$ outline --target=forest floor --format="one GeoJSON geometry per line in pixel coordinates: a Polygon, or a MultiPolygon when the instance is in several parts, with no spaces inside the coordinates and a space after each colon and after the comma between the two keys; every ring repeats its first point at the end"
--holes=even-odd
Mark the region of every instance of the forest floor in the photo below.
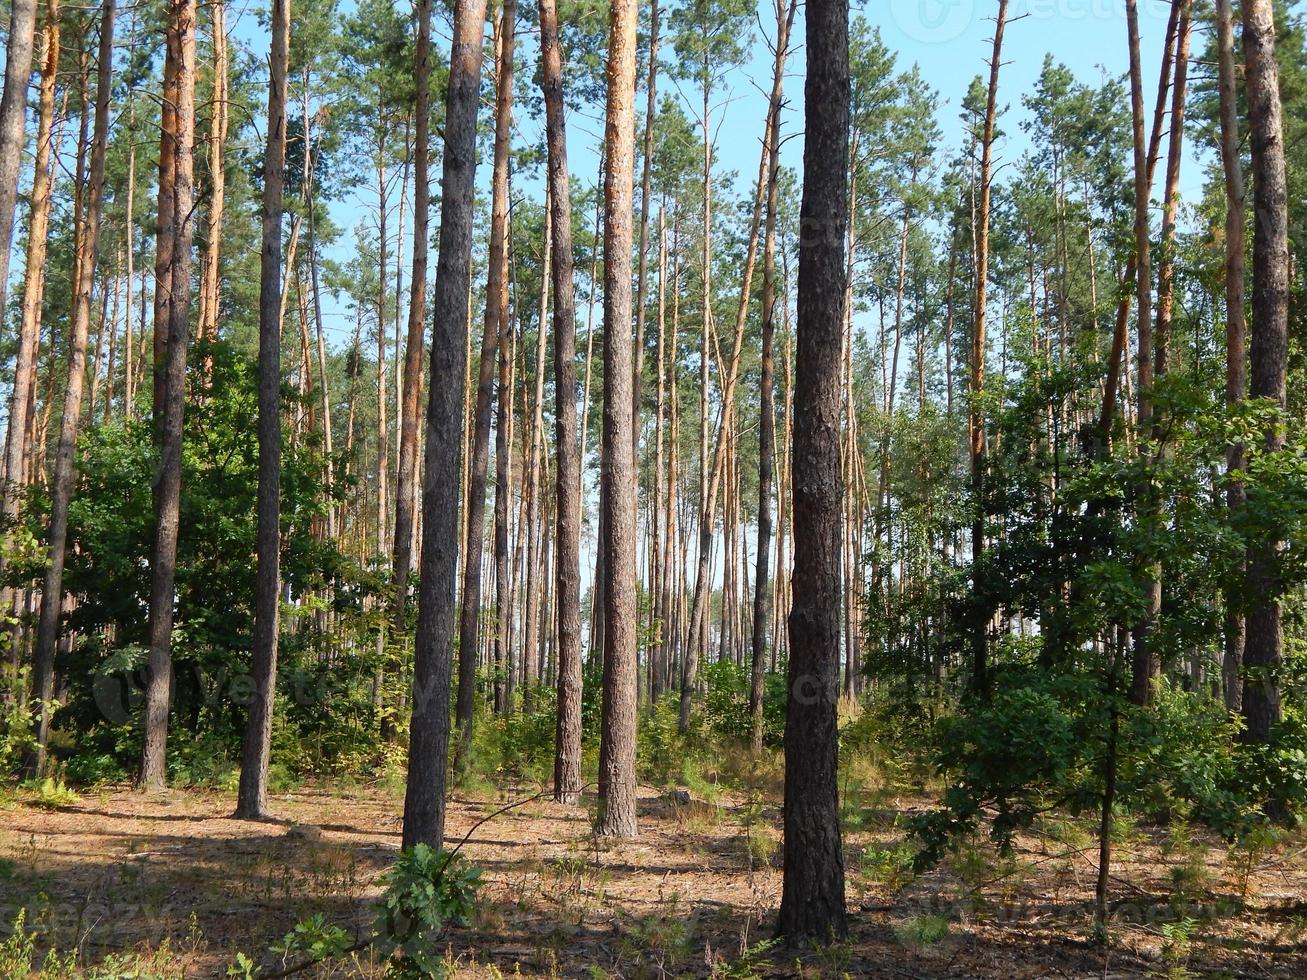
{"type": "MultiPolygon", "coordinates": [[[[987,846],[966,847],[940,870],[915,879],[905,867],[902,820],[927,800],[891,797],[863,811],[846,832],[851,935],[848,943],[800,954],[767,945],[780,899],[781,873],[775,866],[780,814],[774,803],[729,798],[689,803],[642,788],[640,839],[619,844],[599,842],[590,832],[590,810],[534,799],[480,825],[463,850],[486,874],[474,923],[447,933],[449,972],[460,977],[536,976],[591,977],[902,977],[1307,976],[1307,841],[1296,835],[1259,848],[1232,851],[1216,838],[1185,828],[1124,827],[1115,863],[1113,944],[1103,950],[1089,941],[1097,846],[1086,824],[1058,820],[1025,837],[1011,861],[998,860],[987,846]]],[[[83,965],[118,960],[115,976],[223,977],[239,950],[273,972],[283,960],[268,950],[300,920],[316,913],[358,935],[367,935],[380,878],[399,845],[401,799],[382,787],[323,787],[275,795],[271,805],[284,822],[256,823],[231,820],[232,797],[214,792],[178,791],[150,799],[118,787],[55,803],[18,792],[0,807],[0,911],[7,925],[23,906],[43,945],[76,950],[83,965]]],[[[457,842],[482,818],[528,789],[480,799],[458,794],[450,805],[448,835],[457,842]]],[[[303,976],[380,977],[384,966],[374,956],[307,971],[303,976]]]]}

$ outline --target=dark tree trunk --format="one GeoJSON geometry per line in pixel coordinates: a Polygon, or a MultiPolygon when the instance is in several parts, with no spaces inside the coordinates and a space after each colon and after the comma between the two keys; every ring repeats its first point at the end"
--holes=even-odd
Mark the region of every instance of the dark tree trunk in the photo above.
{"type": "Polygon", "coordinates": [[[554,795],[559,802],[575,802],[581,790],[581,716],[582,682],[579,563],[580,462],[577,441],[577,380],[571,208],[556,0],[539,0],[542,90],[545,104],[550,206],[552,210],[554,357],[556,409],[556,500],[555,595],[557,626],[557,711],[554,795]]]}
{"type": "MultiPolygon", "coordinates": [[[[193,180],[196,0],[171,0],[168,17],[166,61],[172,64],[173,113],[165,112],[160,158],[160,245],[166,233],[161,216],[168,215],[168,249],[161,248],[156,264],[155,429],[159,445],[159,461],[153,489],[155,524],[152,552],[149,615],[149,673],[145,701],[145,730],[139,783],[145,791],[163,790],[166,780],[166,746],[172,677],[171,638],[174,617],[176,560],[179,525],[182,450],[189,326],[193,180]]],[[[165,101],[170,97],[165,67],[165,101]]]]}
{"type": "MultiPolygon", "coordinates": [[[[1272,0],[1244,0],[1242,7],[1247,99],[1249,111],[1254,213],[1250,396],[1283,409],[1286,404],[1289,274],[1287,184],[1272,0]]],[[[1249,546],[1247,569],[1248,598],[1243,711],[1248,741],[1267,744],[1282,716],[1277,675],[1284,659],[1280,601],[1279,552],[1282,545],[1277,531],[1249,546]]],[[[1278,422],[1267,427],[1261,450],[1270,454],[1284,449],[1285,429],[1278,422]]]]}
{"type": "Polygon", "coordinates": [[[840,643],[840,359],[844,316],[849,123],[848,0],[810,0],[807,6],[804,173],[799,251],[798,322],[792,473],[795,542],[785,738],[784,865],[778,933],[793,942],[840,940],[847,932],[843,854],[838,808],[838,711],[840,643]]]}
{"type": "Polygon", "coordinates": [[[267,772],[269,760],[278,654],[279,606],[281,435],[280,404],[281,368],[280,343],[281,240],[287,131],[287,70],[289,54],[291,0],[277,0],[272,5],[267,137],[263,178],[258,387],[258,425],[259,459],[256,544],[257,560],[254,629],[252,643],[252,688],[244,740],[236,816],[259,820],[267,815],[267,772]]]}
{"type": "Polygon", "coordinates": [[[500,28],[501,34],[496,80],[496,113],[492,186],[492,206],[486,299],[477,382],[475,425],[470,450],[467,528],[464,547],[462,600],[459,625],[459,655],[456,715],[459,731],[458,757],[462,759],[470,745],[476,689],[476,662],[479,639],[486,490],[493,391],[498,347],[502,330],[499,320],[506,287],[503,274],[506,267],[508,207],[508,160],[512,112],[512,86],[501,84],[505,76],[512,78],[512,26],[507,3],[500,28]]]}
{"type": "MultiPolygon", "coordinates": [[[[439,849],[444,838],[446,763],[450,731],[448,705],[453,652],[463,417],[475,179],[476,124],[479,99],[486,0],[456,0],[446,104],[440,234],[432,304],[431,384],[428,399],[426,442],[427,463],[423,472],[423,517],[409,753],[402,844],[407,848],[421,842],[439,849]]],[[[474,647],[465,654],[475,658],[474,647]]]]}
{"type": "Polygon", "coordinates": [[[601,481],[604,533],[600,546],[606,554],[604,656],[599,782],[600,810],[596,831],[604,836],[626,838],[637,835],[635,755],[637,694],[636,493],[632,407],[631,283],[635,57],[638,10],[635,0],[611,0],[607,84],[604,255],[604,384],[601,481]]]}

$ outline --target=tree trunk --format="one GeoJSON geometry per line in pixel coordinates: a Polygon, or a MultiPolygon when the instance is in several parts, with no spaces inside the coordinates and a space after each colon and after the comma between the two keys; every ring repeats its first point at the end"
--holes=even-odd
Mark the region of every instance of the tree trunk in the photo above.
{"type": "Polygon", "coordinates": [[[48,538],[48,564],[44,578],[34,658],[33,713],[36,720],[36,742],[26,763],[30,775],[44,774],[46,748],[54,705],[54,662],[59,639],[59,621],[63,599],[63,574],[67,549],[68,513],[74,489],[77,440],[81,420],[92,290],[100,233],[112,85],[112,54],[116,8],[114,0],[105,0],[101,17],[95,113],[84,214],[76,229],[75,267],[67,381],[51,496],[51,508],[48,538]]]}
{"type": "Polygon", "coordinates": [[[838,742],[837,719],[840,643],[840,355],[845,293],[845,239],[848,216],[848,143],[849,117],[848,8],[846,0],[808,0],[804,162],[799,255],[798,342],[792,482],[794,495],[795,551],[785,740],[784,867],[778,933],[793,942],[831,942],[847,935],[843,855],[838,807],[838,742]]]}
{"type": "Polygon", "coordinates": [[[9,25],[6,37],[5,70],[3,93],[0,97],[0,310],[6,309],[8,275],[22,155],[26,145],[25,120],[34,44],[37,0],[12,0],[9,25]]]}
{"type": "MultiPolygon", "coordinates": [[[[456,0],[446,104],[440,234],[432,302],[433,324],[426,438],[427,465],[423,469],[422,537],[409,751],[402,844],[407,848],[421,842],[439,849],[444,841],[446,762],[449,738],[448,701],[453,650],[455,586],[458,556],[458,511],[462,445],[464,380],[469,314],[468,308],[475,181],[476,122],[479,100],[486,0],[456,0]]],[[[473,659],[476,651],[465,648],[464,656],[473,659]]]]}
{"type": "Polygon", "coordinates": [[[197,335],[200,340],[212,340],[217,338],[220,286],[220,252],[225,192],[225,149],[228,131],[228,50],[225,20],[226,0],[213,0],[211,7],[211,38],[213,50],[213,86],[208,143],[208,165],[211,184],[206,225],[206,238],[202,262],[197,335]]]}
{"type": "Polygon", "coordinates": [[[459,658],[456,715],[459,731],[459,759],[470,745],[475,698],[476,662],[480,624],[485,504],[492,402],[497,352],[501,331],[499,318],[506,286],[504,279],[507,249],[508,195],[508,160],[512,111],[512,75],[513,23],[507,15],[510,8],[515,11],[515,0],[507,0],[499,28],[491,223],[486,301],[477,384],[475,430],[472,439],[466,540],[464,550],[462,601],[459,628],[459,658]],[[500,84],[507,77],[509,84],[500,84]]]}
{"type": "Polygon", "coordinates": [[[280,341],[281,241],[287,132],[287,74],[292,0],[277,0],[272,6],[267,136],[263,174],[258,387],[258,425],[259,459],[256,544],[257,556],[254,633],[252,639],[252,687],[244,739],[236,817],[259,820],[267,816],[267,770],[269,761],[278,653],[279,604],[281,436],[280,407],[281,368],[280,341]]]}
{"type": "Polygon", "coordinates": [[[632,407],[631,276],[635,61],[638,12],[636,0],[611,0],[605,140],[606,168],[604,187],[604,388],[601,477],[601,504],[605,528],[600,547],[606,552],[604,656],[599,781],[600,809],[596,832],[606,837],[629,838],[637,835],[635,754],[637,685],[636,492],[632,407]]]}
{"type": "Polygon", "coordinates": [[[196,0],[169,0],[163,122],[160,156],[159,203],[160,236],[156,263],[155,424],[160,456],[154,488],[155,529],[152,549],[149,615],[149,674],[145,705],[145,729],[139,785],[146,791],[162,791],[166,781],[166,743],[172,679],[171,642],[178,533],[191,271],[195,65],[196,0]]]}
{"type": "MultiPolygon", "coordinates": [[[[1126,0],[1134,154],[1134,229],[1136,262],[1138,427],[1141,434],[1149,432],[1152,422],[1151,390],[1153,381],[1153,328],[1151,298],[1149,221],[1150,177],[1144,140],[1144,109],[1140,60],[1137,0],[1126,0]]],[[[1158,665],[1149,636],[1152,625],[1160,611],[1160,581],[1149,584],[1148,609],[1134,630],[1130,698],[1133,703],[1143,705],[1149,700],[1158,665]]]]}
{"type": "MultiPolygon", "coordinates": [[[[1239,142],[1232,0],[1216,0],[1216,14],[1221,151],[1226,199],[1224,272],[1227,356],[1226,405],[1232,409],[1241,404],[1246,395],[1245,251],[1245,192],[1239,142]]],[[[1243,684],[1241,674],[1245,640],[1245,623],[1242,610],[1236,599],[1227,596],[1224,634],[1223,689],[1226,708],[1234,713],[1241,710],[1243,684]]],[[[1245,467],[1245,447],[1236,441],[1226,449],[1227,504],[1233,516],[1245,502],[1246,490],[1242,483],[1230,477],[1245,467]]]]}
{"type": "Polygon", "coordinates": [[[415,116],[413,250],[399,435],[394,545],[395,600],[396,629],[401,631],[408,598],[408,582],[413,560],[414,525],[417,503],[417,443],[425,333],[430,197],[429,159],[431,30],[433,0],[420,0],[418,8],[418,35],[415,53],[415,116]]]}
{"type": "Polygon", "coordinates": [[[8,418],[5,459],[2,515],[7,524],[18,518],[24,484],[24,462],[28,452],[29,407],[34,389],[45,280],[47,247],[53,187],[51,168],[55,93],[60,53],[61,0],[47,0],[44,30],[45,45],[38,102],[38,125],[26,259],[24,291],[13,387],[8,418]]]}
{"type": "MultiPolygon", "coordinates": [[[[990,66],[985,117],[981,143],[981,158],[979,178],[979,223],[976,235],[975,324],[972,336],[969,433],[973,514],[972,535],[973,576],[984,574],[981,567],[985,549],[986,504],[985,480],[986,458],[985,420],[982,403],[984,389],[991,188],[990,184],[1001,51],[1007,11],[1007,0],[999,0],[990,66]]],[[[989,684],[988,649],[988,633],[991,617],[979,610],[972,625],[973,688],[983,692],[989,684]]]]}
{"type": "MultiPolygon", "coordinates": [[[[779,200],[780,99],[773,98],[769,107],[771,118],[769,130],[763,267],[759,459],[756,570],[754,587],[750,703],[752,749],[756,753],[761,751],[763,738],[763,701],[766,660],[767,629],[769,620],[768,594],[772,523],[773,465],[775,449],[775,424],[773,346],[776,298],[775,277],[776,229],[779,200]]],[[[776,2],[777,30],[775,57],[780,69],[776,74],[783,76],[783,66],[788,50],[790,30],[797,7],[796,0],[776,2]]]]}
{"type": "MultiPolygon", "coordinates": [[[[1285,155],[1275,43],[1274,11],[1271,0],[1244,0],[1242,8],[1252,167],[1254,219],[1250,396],[1282,409],[1286,406],[1286,385],[1289,282],[1288,208],[1285,155]]],[[[1249,547],[1247,562],[1247,614],[1243,710],[1248,741],[1267,745],[1282,716],[1277,674],[1284,660],[1280,602],[1279,533],[1266,533],[1249,547]]],[[[1285,445],[1285,427],[1278,420],[1267,427],[1261,451],[1276,454],[1285,445]]]]}

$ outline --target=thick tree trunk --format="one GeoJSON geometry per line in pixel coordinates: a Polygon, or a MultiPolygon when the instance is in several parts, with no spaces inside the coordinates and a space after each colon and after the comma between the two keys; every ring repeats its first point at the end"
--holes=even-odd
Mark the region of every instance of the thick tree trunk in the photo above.
{"type": "Polygon", "coordinates": [[[470,745],[475,698],[476,666],[480,622],[486,489],[493,394],[497,353],[502,328],[499,320],[506,288],[504,274],[506,266],[508,209],[508,161],[512,113],[513,35],[514,26],[508,12],[516,9],[515,0],[508,0],[500,23],[496,83],[496,113],[492,185],[492,205],[486,301],[477,384],[475,427],[471,443],[466,540],[464,547],[462,600],[459,627],[459,655],[456,717],[459,730],[459,759],[470,745]]]}
{"type": "MultiPolygon", "coordinates": [[[[477,113],[479,99],[486,0],[456,0],[446,104],[440,234],[432,303],[431,380],[428,399],[419,589],[409,753],[402,844],[407,848],[421,842],[439,849],[444,841],[446,762],[450,731],[448,704],[453,651],[456,573],[458,558],[458,511],[462,445],[464,380],[469,315],[468,302],[472,243],[477,113]]],[[[474,648],[464,654],[473,659],[474,648]]]]}
{"type": "Polygon", "coordinates": [[[170,73],[165,66],[164,125],[161,142],[159,194],[160,240],[156,265],[155,424],[160,456],[154,484],[155,529],[152,549],[149,615],[149,674],[145,703],[145,729],[139,785],[146,791],[163,790],[166,780],[166,746],[172,675],[171,642],[178,535],[191,269],[195,68],[196,0],[169,0],[166,61],[173,67],[170,73]],[[166,109],[171,96],[172,112],[166,109]]]}
{"type": "MultiPolygon", "coordinates": [[[[1286,404],[1289,280],[1288,208],[1284,138],[1275,47],[1274,9],[1271,0],[1244,0],[1242,8],[1252,167],[1254,217],[1250,396],[1283,409],[1286,404]]],[[[1249,546],[1247,565],[1247,614],[1243,711],[1248,741],[1267,745],[1282,715],[1277,674],[1284,660],[1280,601],[1282,589],[1279,573],[1280,535],[1273,533],[1249,546]]],[[[1278,421],[1268,426],[1263,438],[1262,452],[1277,453],[1285,447],[1285,429],[1278,421]]]]}
{"type": "Polygon", "coordinates": [[[272,6],[267,136],[263,174],[258,387],[258,424],[259,460],[256,543],[257,555],[254,631],[252,641],[252,688],[244,740],[236,817],[259,820],[267,815],[267,770],[269,761],[278,653],[279,606],[281,437],[280,404],[281,371],[280,344],[281,239],[287,133],[287,70],[289,54],[291,0],[276,0],[272,6]]]}
{"type": "Polygon", "coordinates": [[[636,492],[632,407],[631,281],[635,58],[638,14],[636,0],[612,0],[607,73],[608,90],[605,134],[606,168],[604,187],[604,383],[601,500],[605,527],[601,547],[606,553],[604,656],[599,782],[600,810],[596,829],[601,836],[628,838],[637,834],[635,754],[637,693],[636,492]]]}
{"type": "Polygon", "coordinates": [[[420,0],[418,8],[418,35],[415,53],[415,115],[413,253],[398,443],[397,492],[394,540],[395,603],[396,629],[401,629],[408,600],[408,581],[412,568],[417,495],[418,412],[420,403],[425,333],[430,197],[429,163],[431,28],[433,0],[420,0]]]}
{"type": "Polygon", "coordinates": [[[34,658],[33,713],[36,720],[36,741],[26,764],[30,775],[44,774],[46,748],[54,705],[54,662],[59,640],[59,620],[63,602],[63,572],[66,558],[69,508],[74,490],[77,439],[80,428],[93,283],[99,242],[112,86],[112,53],[116,11],[115,0],[105,0],[101,16],[95,113],[84,214],[76,232],[72,319],[69,344],[68,376],[51,495],[51,507],[48,537],[48,563],[44,578],[34,658]]]}
{"type": "MultiPolygon", "coordinates": [[[[1224,282],[1227,356],[1226,401],[1229,408],[1237,407],[1246,396],[1245,241],[1245,192],[1238,127],[1233,15],[1231,0],[1216,0],[1216,20],[1221,151],[1226,201],[1224,282]]],[[[1227,596],[1224,634],[1223,687],[1226,708],[1233,712],[1241,711],[1243,684],[1241,674],[1245,640],[1245,623],[1241,606],[1236,599],[1227,596]]],[[[1242,471],[1245,464],[1245,449],[1241,443],[1233,443],[1226,449],[1227,505],[1234,514],[1246,500],[1246,489],[1240,481],[1231,478],[1231,474],[1242,471]]]]}
{"type": "Polygon", "coordinates": [[[847,0],[809,0],[807,7],[804,173],[799,253],[798,342],[792,482],[794,494],[795,550],[785,746],[784,864],[778,933],[793,942],[840,940],[847,932],[843,854],[838,807],[838,742],[837,719],[840,643],[840,355],[845,293],[845,239],[848,216],[849,69],[847,0]]]}

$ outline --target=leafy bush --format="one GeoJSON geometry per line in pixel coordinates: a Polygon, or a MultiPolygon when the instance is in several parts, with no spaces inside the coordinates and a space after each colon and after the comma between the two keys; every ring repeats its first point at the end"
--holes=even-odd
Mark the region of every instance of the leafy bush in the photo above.
{"type": "Polygon", "coordinates": [[[437,943],[446,924],[467,925],[474,910],[476,895],[481,883],[481,871],[453,853],[419,844],[401,853],[396,863],[384,876],[385,891],[377,904],[375,940],[383,950],[395,956],[390,968],[396,976],[418,978],[441,975],[441,957],[437,943]]]}

